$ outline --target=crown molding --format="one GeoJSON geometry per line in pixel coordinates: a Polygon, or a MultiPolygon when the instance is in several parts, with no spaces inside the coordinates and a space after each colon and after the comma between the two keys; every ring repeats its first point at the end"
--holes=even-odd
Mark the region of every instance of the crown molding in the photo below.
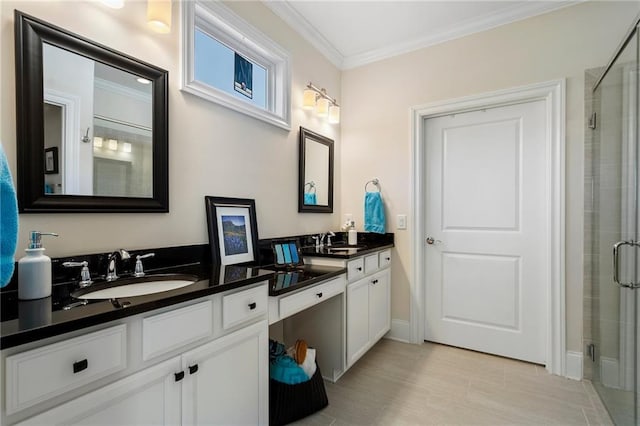
{"type": "Polygon", "coordinates": [[[529,2],[503,10],[497,13],[493,13],[467,20],[447,31],[431,36],[396,44],[378,49],[374,49],[355,55],[344,56],[296,10],[290,5],[290,1],[264,1],[264,4],[322,53],[327,59],[340,69],[350,69],[455,39],[553,11],[581,3],[587,0],[575,0],[548,2],[529,2]]]}
{"type": "Polygon", "coordinates": [[[282,19],[306,40],[310,43],[333,64],[339,69],[343,69],[344,56],[317,30],[309,23],[307,19],[291,6],[288,1],[273,1],[263,0],[263,4],[273,11],[274,13],[282,19]]]}

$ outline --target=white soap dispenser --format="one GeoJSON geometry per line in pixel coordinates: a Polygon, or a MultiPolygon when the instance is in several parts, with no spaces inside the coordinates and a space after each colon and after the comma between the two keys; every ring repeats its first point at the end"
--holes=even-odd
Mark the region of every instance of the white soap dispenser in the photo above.
{"type": "Polygon", "coordinates": [[[357,232],[355,228],[355,221],[351,220],[350,225],[350,227],[348,231],[348,245],[357,245],[357,232]]]}
{"type": "Polygon", "coordinates": [[[25,250],[26,255],[19,260],[18,265],[18,296],[20,300],[28,300],[44,298],[50,296],[52,291],[52,276],[51,260],[48,256],[44,255],[45,248],[42,247],[41,236],[44,235],[58,236],[58,234],[35,231],[31,231],[30,236],[29,247],[25,250]]]}

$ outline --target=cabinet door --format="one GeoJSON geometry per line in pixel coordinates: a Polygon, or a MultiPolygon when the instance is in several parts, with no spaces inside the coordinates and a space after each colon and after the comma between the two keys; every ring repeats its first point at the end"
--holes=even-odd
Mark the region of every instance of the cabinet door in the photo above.
{"type": "Polygon", "coordinates": [[[176,382],[175,374],[181,370],[180,358],[176,357],[92,392],[24,421],[19,425],[103,425],[107,426],[118,425],[176,425],[180,423],[180,400],[181,386],[180,382],[176,382]]]}
{"type": "Polygon", "coordinates": [[[183,366],[186,374],[183,386],[183,425],[255,425],[268,423],[268,324],[265,320],[206,344],[183,355],[183,366]]]}
{"type": "Polygon", "coordinates": [[[370,278],[364,278],[347,286],[347,365],[350,366],[365,353],[369,346],[370,339],[369,334],[369,288],[370,278]]]}
{"type": "Polygon", "coordinates": [[[370,301],[370,313],[369,334],[372,346],[389,331],[391,322],[390,313],[390,270],[387,269],[374,275],[370,279],[369,293],[370,301]]]}

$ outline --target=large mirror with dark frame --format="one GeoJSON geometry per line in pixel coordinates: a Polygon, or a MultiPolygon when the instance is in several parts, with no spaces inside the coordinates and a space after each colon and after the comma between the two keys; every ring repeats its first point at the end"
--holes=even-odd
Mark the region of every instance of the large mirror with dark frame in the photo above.
{"type": "Polygon", "coordinates": [[[300,127],[299,152],[299,193],[298,212],[333,213],[333,184],[334,162],[334,141],[310,130],[300,127]]]}
{"type": "Polygon", "coordinates": [[[51,212],[168,212],[168,72],[161,69],[15,10],[17,132],[17,183],[19,210],[24,213],[51,212]]]}

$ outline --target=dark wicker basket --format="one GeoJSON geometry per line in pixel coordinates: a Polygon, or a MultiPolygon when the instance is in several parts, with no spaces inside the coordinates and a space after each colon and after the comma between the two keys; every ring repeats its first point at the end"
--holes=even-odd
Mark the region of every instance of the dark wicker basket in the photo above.
{"type": "Polygon", "coordinates": [[[311,379],[303,383],[292,385],[287,384],[271,379],[269,381],[269,422],[270,426],[283,425],[298,420],[314,413],[322,409],[328,405],[328,400],[322,376],[319,368],[316,363],[317,369],[311,379]]]}

